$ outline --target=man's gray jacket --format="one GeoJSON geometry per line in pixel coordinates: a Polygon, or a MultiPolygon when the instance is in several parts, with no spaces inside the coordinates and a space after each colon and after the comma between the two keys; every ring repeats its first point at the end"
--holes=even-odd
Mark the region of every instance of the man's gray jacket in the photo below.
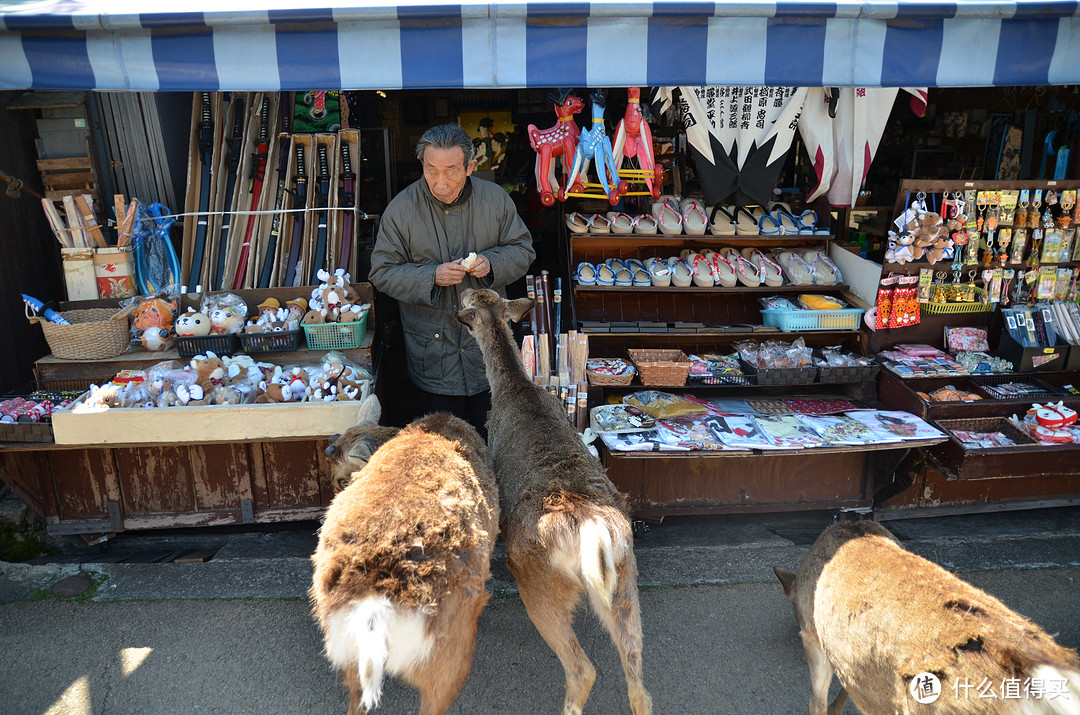
{"type": "Polygon", "coordinates": [[[535,257],[531,236],[506,191],[492,182],[469,177],[460,197],[452,204],[443,204],[433,196],[423,178],[410,185],[391,201],[383,215],[372,255],[369,279],[376,289],[398,300],[411,380],[424,391],[445,395],[474,395],[488,389],[483,359],[478,344],[453,315],[461,306],[460,293],[469,288],[491,288],[505,296],[505,286],[523,277],[535,257]],[[436,265],[468,256],[471,251],[488,257],[492,272],[480,280],[467,273],[461,284],[445,287],[435,286],[436,265]]]}

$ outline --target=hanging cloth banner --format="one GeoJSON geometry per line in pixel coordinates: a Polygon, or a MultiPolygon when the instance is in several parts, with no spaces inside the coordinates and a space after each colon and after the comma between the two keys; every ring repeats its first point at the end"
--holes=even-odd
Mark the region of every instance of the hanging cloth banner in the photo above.
{"type": "MultiPolygon", "coordinates": [[[[682,121],[707,204],[733,203],[767,205],[773,197],[773,192],[796,130],[808,89],[795,87],[679,86],[679,100],[682,121]]],[[[667,111],[673,104],[673,86],[659,89],[660,111],[667,111]]]]}
{"type": "MultiPolygon", "coordinates": [[[[798,126],[800,134],[808,152],[819,182],[807,199],[808,203],[825,194],[831,206],[854,206],[879,144],[899,90],[895,88],[840,87],[833,119],[829,114],[829,93],[822,89],[812,89],[798,126]]],[[[927,88],[904,88],[904,90],[912,95],[911,106],[916,116],[922,116],[926,108],[927,88]]]]}

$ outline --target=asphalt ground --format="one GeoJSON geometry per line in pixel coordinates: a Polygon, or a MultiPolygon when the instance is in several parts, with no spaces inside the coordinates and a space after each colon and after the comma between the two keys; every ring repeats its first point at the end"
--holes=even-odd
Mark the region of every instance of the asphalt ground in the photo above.
{"type": "MultiPolygon", "coordinates": [[[[113,540],[105,551],[77,555],[83,563],[0,564],[0,713],[341,713],[346,711],[346,693],[321,652],[321,639],[306,598],[317,524],[275,530],[128,534],[113,540]],[[197,547],[215,553],[206,563],[106,563],[132,555],[173,552],[197,547]],[[51,591],[58,583],[81,574],[95,585],[77,597],[56,597],[51,591]]],[[[635,545],[640,574],[645,673],[656,713],[807,713],[810,680],[792,609],[770,569],[775,565],[793,569],[813,538],[831,521],[831,514],[669,519],[638,535],[635,545]]],[[[1080,647],[1080,507],[964,516],[895,520],[885,523],[912,550],[948,568],[1040,624],[1066,646],[1080,647]]],[[[563,695],[562,669],[529,621],[509,575],[500,542],[489,587],[495,595],[482,615],[472,673],[451,713],[559,713],[563,695]]],[[[585,713],[629,713],[626,689],[616,653],[599,622],[582,608],[575,628],[599,675],[585,713]]],[[[416,713],[419,699],[412,690],[390,679],[378,713],[416,713]]]]}

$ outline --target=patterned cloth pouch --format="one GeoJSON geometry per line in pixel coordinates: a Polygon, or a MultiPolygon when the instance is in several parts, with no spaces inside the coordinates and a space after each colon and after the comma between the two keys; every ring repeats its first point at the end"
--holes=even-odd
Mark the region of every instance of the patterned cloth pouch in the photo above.
{"type": "Polygon", "coordinates": [[[961,351],[985,352],[989,350],[987,329],[978,327],[948,327],[946,331],[946,347],[949,352],[954,354],[961,351]]]}

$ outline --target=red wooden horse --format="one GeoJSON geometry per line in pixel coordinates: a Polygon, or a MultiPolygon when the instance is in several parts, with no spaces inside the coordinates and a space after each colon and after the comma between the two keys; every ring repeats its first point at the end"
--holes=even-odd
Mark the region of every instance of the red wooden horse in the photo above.
{"type": "Polygon", "coordinates": [[[557,193],[559,201],[565,201],[565,188],[560,188],[556,179],[554,158],[561,157],[563,177],[570,175],[570,164],[575,154],[580,133],[580,130],[572,116],[581,112],[584,106],[583,99],[570,95],[571,88],[559,89],[558,94],[549,93],[545,96],[554,103],[558,121],[554,126],[541,130],[534,125],[528,125],[528,131],[531,146],[537,153],[535,172],[538,190],[541,196],[541,203],[545,206],[553,206],[557,193]]]}

